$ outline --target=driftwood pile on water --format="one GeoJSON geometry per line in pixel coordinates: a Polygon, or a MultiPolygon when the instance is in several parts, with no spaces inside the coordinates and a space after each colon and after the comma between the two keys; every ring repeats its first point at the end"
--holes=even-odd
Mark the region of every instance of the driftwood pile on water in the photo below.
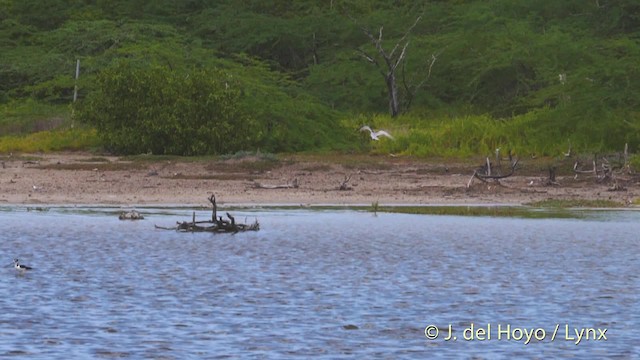
{"type": "Polygon", "coordinates": [[[212,205],[212,215],[211,220],[201,221],[196,221],[194,212],[191,222],[184,221],[178,222],[176,227],[167,227],[155,226],[159,229],[180,231],[181,232],[202,232],[225,233],[234,233],[246,231],[255,231],[259,230],[259,224],[257,220],[252,224],[248,224],[236,223],[235,218],[227,212],[226,215],[228,220],[223,219],[222,216],[217,217],[217,207],[215,195],[211,195],[208,199],[212,205]]]}

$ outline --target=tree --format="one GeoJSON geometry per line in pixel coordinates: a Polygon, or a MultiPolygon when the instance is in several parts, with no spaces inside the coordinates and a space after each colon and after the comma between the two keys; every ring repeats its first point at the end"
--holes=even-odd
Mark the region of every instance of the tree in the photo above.
{"type": "MultiPolygon", "coordinates": [[[[389,106],[389,110],[392,117],[396,117],[400,112],[400,104],[397,80],[397,71],[399,66],[403,64],[402,68],[404,72],[404,63],[409,42],[408,37],[413,28],[416,26],[421,19],[420,15],[403,35],[395,44],[391,51],[385,50],[383,46],[383,25],[379,29],[377,38],[371,31],[362,26],[362,30],[369,39],[377,52],[377,56],[374,56],[361,49],[357,49],[365,59],[376,66],[385,81],[388,95],[389,106]]],[[[437,56],[433,53],[427,74],[423,81],[411,89],[411,86],[404,82],[405,89],[408,97],[407,106],[409,106],[415,93],[426,81],[430,77],[432,67],[437,59],[437,56]]]]}

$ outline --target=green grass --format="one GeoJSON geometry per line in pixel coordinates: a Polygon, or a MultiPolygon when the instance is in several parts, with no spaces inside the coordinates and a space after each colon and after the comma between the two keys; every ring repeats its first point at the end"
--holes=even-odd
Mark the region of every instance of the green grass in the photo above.
{"type": "Polygon", "coordinates": [[[55,130],[38,132],[27,135],[13,135],[0,137],[0,153],[22,152],[27,153],[44,152],[85,150],[98,147],[100,142],[94,129],[75,128],[73,129],[55,130]]]}
{"type": "Polygon", "coordinates": [[[541,211],[527,207],[495,206],[402,206],[398,207],[390,206],[380,206],[377,210],[371,209],[372,212],[384,212],[410,214],[431,215],[468,216],[505,217],[532,218],[532,219],[555,218],[579,218],[583,214],[568,211],[563,209],[555,209],[552,211],[541,211]]]}
{"type": "Polygon", "coordinates": [[[533,207],[544,208],[614,208],[625,207],[622,203],[610,200],[594,200],[572,199],[549,199],[526,204],[533,207]]]}
{"type": "MultiPolygon", "coordinates": [[[[582,124],[582,132],[576,131],[574,122],[580,122],[574,119],[567,120],[559,119],[560,113],[552,109],[541,109],[507,119],[496,119],[486,115],[462,115],[451,117],[441,114],[407,114],[394,118],[382,114],[366,116],[362,115],[343,120],[343,125],[356,131],[361,126],[366,124],[375,129],[385,129],[394,136],[395,140],[384,138],[378,141],[372,141],[366,132],[360,133],[359,144],[367,151],[378,154],[397,154],[421,157],[463,158],[473,156],[493,156],[497,147],[505,157],[510,149],[515,156],[522,158],[531,156],[561,158],[571,145],[573,153],[585,153],[622,151],[625,141],[617,141],[606,136],[605,122],[594,123],[590,126],[582,124]]],[[[629,130],[627,125],[621,124],[627,131],[630,149],[632,153],[637,149],[640,136],[635,132],[629,130]]],[[[617,124],[615,119],[611,119],[611,126],[617,124]]],[[[640,160],[634,159],[634,164],[640,165],[640,160]]]]}
{"type": "Polygon", "coordinates": [[[68,105],[55,105],[34,101],[36,100],[26,99],[28,100],[14,101],[4,104],[0,104],[0,134],[5,135],[25,135],[31,133],[54,129],[70,123],[71,116],[71,112],[68,105]]]}

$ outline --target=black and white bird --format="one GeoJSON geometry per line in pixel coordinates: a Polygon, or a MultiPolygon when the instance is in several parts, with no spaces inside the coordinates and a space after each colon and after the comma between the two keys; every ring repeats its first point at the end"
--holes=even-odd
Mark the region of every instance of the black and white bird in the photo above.
{"type": "Polygon", "coordinates": [[[380,130],[376,131],[372,130],[369,126],[365,125],[358,130],[361,131],[369,131],[372,140],[378,141],[380,136],[388,137],[390,139],[394,140],[394,137],[386,131],[384,130],[380,130]]]}
{"type": "Polygon", "coordinates": [[[19,271],[23,272],[25,271],[32,270],[32,267],[27,266],[19,263],[19,259],[15,258],[17,259],[14,259],[14,268],[19,271]]]}

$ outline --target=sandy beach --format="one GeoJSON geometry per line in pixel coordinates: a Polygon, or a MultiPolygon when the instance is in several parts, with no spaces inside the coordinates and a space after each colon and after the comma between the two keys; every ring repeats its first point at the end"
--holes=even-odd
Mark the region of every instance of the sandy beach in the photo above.
{"type": "Polygon", "coordinates": [[[516,205],[549,199],[568,199],[612,200],[630,206],[639,195],[638,183],[626,182],[622,191],[612,191],[612,183],[598,183],[591,175],[559,174],[557,178],[558,185],[545,185],[548,174],[540,161],[521,161],[514,175],[496,182],[484,183],[476,179],[467,187],[478,161],[460,161],[430,160],[401,157],[358,155],[279,155],[277,159],[252,156],[230,159],[205,159],[144,157],[124,158],[83,153],[58,153],[54,154],[28,154],[0,156],[0,204],[10,205],[31,204],[64,205],[157,206],[207,206],[207,196],[215,193],[219,204],[254,205],[291,205],[308,206],[325,204],[346,205],[370,205],[375,202],[384,205],[410,204],[423,205],[495,204],[516,205]],[[346,189],[340,190],[342,183],[346,189]]]}

